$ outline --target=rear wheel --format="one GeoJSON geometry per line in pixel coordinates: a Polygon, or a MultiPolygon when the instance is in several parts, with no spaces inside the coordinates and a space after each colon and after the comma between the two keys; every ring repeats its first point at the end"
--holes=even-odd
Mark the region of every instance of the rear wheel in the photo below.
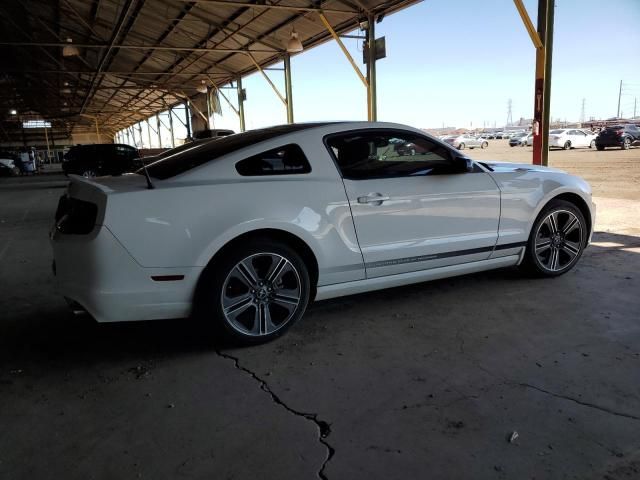
{"type": "Polygon", "coordinates": [[[238,343],[253,344],[269,341],[281,335],[303,316],[310,299],[310,277],[306,265],[297,253],[287,245],[267,239],[250,241],[226,255],[205,274],[201,291],[205,320],[215,322],[217,330],[238,343]]]}
{"type": "Polygon", "coordinates": [[[627,150],[630,148],[631,144],[631,142],[629,138],[628,137],[623,140],[622,149],[627,150]]]}
{"type": "Polygon", "coordinates": [[[552,200],[538,216],[533,226],[527,246],[523,266],[533,273],[542,276],[557,276],[567,272],[575,265],[582,254],[586,244],[588,233],[588,228],[582,212],[572,203],[562,200],[552,200]]]}
{"type": "Polygon", "coordinates": [[[565,150],[569,150],[571,148],[571,144],[570,141],[568,141],[563,145],[563,149],[565,150]]]}
{"type": "Polygon", "coordinates": [[[482,142],[481,147],[483,149],[487,148],[488,146],[488,142],[482,142]]]}
{"type": "Polygon", "coordinates": [[[596,149],[599,151],[603,151],[605,148],[604,146],[600,145],[596,145],[596,149]]]}
{"type": "Polygon", "coordinates": [[[97,176],[95,171],[91,169],[87,169],[82,172],[82,176],[86,178],[92,178],[97,176]]]}
{"type": "Polygon", "coordinates": [[[592,140],[589,145],[589,149],[590,147],[591,149],[596,148],[596,144],[595,140],[592,140]]]}

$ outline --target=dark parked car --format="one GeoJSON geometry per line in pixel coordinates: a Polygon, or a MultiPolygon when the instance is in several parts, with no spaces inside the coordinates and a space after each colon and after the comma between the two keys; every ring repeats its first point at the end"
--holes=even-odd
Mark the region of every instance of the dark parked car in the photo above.
{"type": "Polygon", "coordinates": [[[608,127],[601,131],[595,140],[597,150],[603,150],[607,147],[619,147],[623,149],[628,149],[633,145],[640,145],[640,128],[633,124],[627,124],[625,125],[619,125],[608,127]]]}
{"type": "Polygon", "coordinates": [[[79,145],[71,147],[64,157],[62,164],[62,168],[65,174],[75,174],[90,177],[109,175],[120,175],[127,172],[132,172],[138,169],[141,165],[137,149],[128,145],[120,144],[93,144],[89,145],[79,145]]]}
{"type": "Polygon", "coordinates": [[[213,138],[227,136],[236,133],[232,130],[224,129],[206,129],[194,133],[193,139],[198,139],[213,138]]]}
{"type": "Polygon", "coordinates": [[[0,177],[11,176],[15,176],[19,174],[19,169],[16,173],[17,167],[12,168],[8,166],[4,163],[0,163],[0,177]]]}

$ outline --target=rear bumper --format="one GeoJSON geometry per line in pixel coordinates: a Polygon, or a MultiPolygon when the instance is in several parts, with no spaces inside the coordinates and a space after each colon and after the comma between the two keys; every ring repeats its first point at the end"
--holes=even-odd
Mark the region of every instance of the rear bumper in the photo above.
{"type": "Polygon", "coordinates": [[[146,268],[139,265],[107,228],[98,226],[91,235],[64,235],[54,230],[51,236],[54,258],[54,272],[57,291],[66,298],[80,305],[99,322],[111,322],[179,318],[187,317],[191,312],[192,301],[198,279],[203,267],[171,268],[146,268]],[[152,277],[163,277],[161,281],[153,280],[152,277]],[[168,276],[173,276],[173,280],[165,281],[168,276]]]}
{"type": "Polygon", "coordinates": [[[618,138],[614,138],[596,139],[596,146],[611,147],[618,147],[623,145],[624,139],[625,138],[619,137],[618,138]]]}

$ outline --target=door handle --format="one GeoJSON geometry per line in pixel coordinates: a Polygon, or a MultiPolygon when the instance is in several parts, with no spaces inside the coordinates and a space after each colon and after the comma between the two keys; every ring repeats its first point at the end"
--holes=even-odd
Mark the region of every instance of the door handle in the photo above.
{"type": "Polygon", "coordinates": [[[358,203],[363,204],[382,204],[382,202],[390,200],[390,197],[379,194],[370,194],[365,196],[361,196],[357,198],[358,203]]]}

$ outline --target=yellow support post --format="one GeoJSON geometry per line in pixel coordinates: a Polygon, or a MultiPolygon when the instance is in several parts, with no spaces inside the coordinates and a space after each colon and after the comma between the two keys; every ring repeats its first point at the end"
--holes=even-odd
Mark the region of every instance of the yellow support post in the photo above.
{"type": "Polygon", "coordinates": [[[355,61],[344,45],[340,38],[335,31],[331,26],[326,18],[323,13],[318,13],[319,17],[326,28],[339,45],[345,55],[355,71],[361,80],[364,86],[368,89],[369,85],[367,80],[358,67],[355,61]]]}
{"type": "Polygon", "coordinates": [[[252,54],[248,53],[247,54],[257,68],[272,88],[276,94],[286,107],[287,103],[287,102],[283,95],[281,94],[275,85],[268,76],[263,70],[260,66],[255,59],[252,54]]]}

